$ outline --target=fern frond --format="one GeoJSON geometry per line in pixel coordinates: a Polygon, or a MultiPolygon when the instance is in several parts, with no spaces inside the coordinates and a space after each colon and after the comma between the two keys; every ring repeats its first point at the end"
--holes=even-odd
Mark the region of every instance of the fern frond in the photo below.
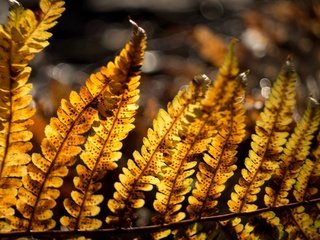
{"type": "Polygon", "coordinates": [[[143,145],[140,154],[137,150],[133,154],[134,159],[129,159],[127,163],[127,167],[123,168],[123,172],[119,177],[120,182],[115,183],[116,192],[114,193],[113,198],[108,201],[108,207],[114,214],[106,217],[107,224],[120,224],[124,226],[131,226],[131,221],[133,218],[133,209],[140,208],[144,205],[144,195],[142,191],[148,191],[152,190],[154,184],[158,183],[157,175],[164,164],[164,155],[170,155],[174,146],[179,139],[178,134],[179,127],[182,125],[189,107],[203,97],[208,82],[202,78],[198,78],[191,82],[188,87],[180,91],[170,104],[168,104],[167,111],[161,109],[153,123],[153,129],[149,129],[147,133],[147,138],[143,138],[143,145]]]}
{"type": "Polygon", "coordinates": [[[315,239],[313,240],[319,239],[320,234],[319,233],[319,226],[316,226],[316,224],[309,213],[306,212],[306,208],[302,206],[300,206],[293,209],[285,211],[280,214],[281,222],[283,224],[285,232],[287,233],[287,235],[286,239],[292,240],[299,239],[315,239]]]}
{"type": "Polygon", "coordinates": [[[226,106],[226,103],[230,100],[230,96],[233,94],[234,88],[234,84],[233,80],[239,75],[239,71],[237,58],[236,58],[234,49],[236,44],[236,40],[234,38],[229,45],[229,49],[226,55],[223,63],[219,69],[218,75],[214,82],[214,87],[209,89],[205,99],[203,100],[202,104],[209,109],[207,109],[207,113],[214,112],[218,112],[222,106],[226,106]]]}
{"type": "Polygon", "coordinates": [[[46,31],[56,24],[55,20],[59,17],[64,10],[62,1],[56,1],[52,3],[45,1],[41,1],[40,4],[39,18],[30,10],[17,6],[11,8],[7,25],[0,27],[0,90],[1,94],[0,107],[0,119],[1,123],[0,142],[0,217],[8,217],[13,216],[14,212],[11,206],[16,204],[17,189],[21,186],[21,178],[27,174],[27,165],[31,159],[30,155],[27,152],[31,150],[32,146],[31,142],[32,134],[29,129],[33,122],[31,118],[36,110],[30,106],[32,99],[30,93],[32,86],[28,81],[31,72],[31,68],[27,66],[33,58],[35,53],[39,52],[48,45],[47,39],[52,35],[46,31]],[[37,51],[32,51],[37,42],[43,42],[37,46],[37,51]],[[44,2],[47,2],[47,7],[43,8],[44,2]],[[41,31],[37,26],[43,25],[41,31]]]}
{"type": "Polygon", "coordinates": [[[231,195],[231,199],[228,201],[228,205],[231,212],[246,212],[255,210],[259,207],[255,204],[254,204],[257,199],[257,195],[265,181],[269,180],[273,172],[278,167],[278,161],[287,137],[289,128],[288,124],[292,122],[291,116],[295,99],[295,92],[296,74],[292,66],[290,59],[289,58],[283,67],[271,91],[270,98],[266,101],[264,110],[260,115],[260,120],[257,121],[255,129],[256,133],[252,135],[251,149],[249,152],[249,156],[245,160],[245,168],[242,169],[241,174],[242,176],[239,181],[234,187],[234,191],[231,195]]]}
{"type": "MultiPolygon", "coordinates": [[[[92,136],[89,136],[85,144],[85,149],[80,156],[84,164],[80,164],[76,167],[78,176],[74,177],[74,185],[77,190],[71,191],[71,198],[64,199],[64,205],[66,209],[71,216],[65,216],[61,218],[60,222],[70,230],[93,230],[101,227],[102,221],[98,219],[92,218],[99,213],[100,209],[98,206],[104,199],[103,195],[96,195],[95,193],[101,186],[100,180],[104,177],[107,171],[117,168],[116,162],[121,158],[121,154],[120,150],[122,146],[122,141],[134,127],[132,123],[138,106],[136,102],[139,98],[139,91],[138,89],[140,76],[138,71],[131,74],[126,84],[122,85],[109,86],[109,88],[105,93],[104,103],[108,104],[112,103],[116,106],[112,110],[108,107],[98,109],[103,112],[111,111],[106,119],[94,124],[93,128],[94,132],[92,136]],[[120,87],[125,88],[124,92],[120,87]]],[[[141,44],[143,49],[145,45],[145,38],[141,44]]]]}
{"type": "Polygon", "coordinates": [[[28,9],[25,9],[17,4],[11,9],[7,25],[3,27],[4,32],[11,38],[11,64],[14,71],[17,72],[25,67],[33,58],[35,54],[43,50],[47,46],[49,45],[48,40],[52,35],[48,30],[57,24],[57,20],[61,15],[65,9],[64,7],[64,1],[60,0],[40,0],[39,5],[40,9],[36,13],[28,9]]]}
{"type": "Polygon", "coordinates": [[[218,114],[218,125],[217,129],[218,133],[212,138],[208,148],[208,153],[205,154],[203,158],[204,162],[200,162],[199,167],[199,171],[196,176],[197,180],[195,184],[195,188],[192,192],[192,196],[189,197],[189,205],[186,209],[192,218],[197,218],[214,215],[217,211],[216,207],[218,199],[225,188],[226,181],[233,175],[236,168],[235,162],[236,162],[237,145],[242,141],[245,135],[245,123],[244,108],[242,100],[244,97],[244,88],[241,77],[237,78],[238,84],[234,91],[234,95],[230,100],[230,104],[227,105],[226,109],[218,114]]]}
{"type": "Polygon", "coordinates": [[[320,122],[320,106],[314,99],[310,99],[307,110],[306,110],[304,115],[297,125],[293,133],[287,142],[285,147],[283,153],[280,158],[280,163],[279,168],[275,172],[271,180],[271,186],[266,188],[266,194],[264,198],[266,206],[280,206],[289,203],[288,197],[289,193],[292,189],[298,175],[306,159],[309,154],[310,145],[314,134],[317,130],[319,126],[320,122]]]}
{"type": "Polygon", "coordinates": [[[293,194],[295,198],[297,201],[301,201],[311,199],[311,197],[319,193],[319,188],[318,188],[320,181],[320,133],[318,134],[317,143],[317,147],[313,152],[313,161],[309,159],[306,159],[306,160],[298,174],[297,179],[297,181],[295,182],[293,194]]]}
{"type": "Polygon", "coordinates": [[[115,59],[114,62],[110,62],[97,73],[91,75],[87,80],[85,86],[82,87],[79,94],[73,91],[70,95],[69,101],[63,99],[57,113],[58,117],[51,118],[50,123],[45,130],[46,138],[42,141],[41,146],[42,154],[32,154],[32,163],[28,165],[28,175],[22,179],[23,187],[19,189],[17,207],[24,218],[11,218],[10,220],[12,225],[19,229],[28,231],[33,230],[45,230],[54,228],[56,223],[52,218],[53,214],[52,210],[56,204],[56,200],[61,192],[58,189],[63,185],[63,179],[68,173],[68,168],[74,164],[76,157],[81,151],[81,145],[85,142],[86,138],[85,134],[90,128],[98,113],[102,116],[105,116],[116,107],[115,102],[105,102],[108,97],[108,92],[115,94],[122,94],[126,88],[126,84],[130,81],[132,76],[136,76],[142,61],[144,50],[145,36],[144,31],[134,24],[134,34],[131,40],[127,43],[125,47],[115,59]]]}
{"type": "Polygon", "coordinates": [[[319,175],[320,165],[317,169],[316,167],[317,165],[317,161],[315,164],[312,160],[306,159],[299,172],[296,179],[294,186],[293,194],[296,200],[299,201],[303,201],[306,197],[307,193],[313,193],[312,195],[318,191],[318,188],[308,188],[311,186],[308,186],[309,180],[313,172],[317,172],[319,175]]]}
{"type": "Polygon", "coordinates": [[[162,167],[159,175],[160,181],[157,185],[158,190],[156,194],[156,198],[153,203],[154,209],[160,214],[152,220],[156,223],[160,223],[160,224],[180,221],[185,218],[186,214],[181,211],[182,203],[185,199],[185,195],[190,192],[193,179],[191,177],[195,170],[194,169],[197,164],[197,156],[206,150],[207,145],[214,130],[207,128],[208,131],[205,133],[201,131],[204,127],[204,121],[207,117],[203,117],[200,102],[199,102],[189,107],[182,120],[182,124],[178,132],[177,138],[182,140],[175,144],[174,148],[171,150],[171,154],[164,159],[165,166],[162,167]]]}
{"type": "Polygon", "coordinates": [[[295,223],[299,226],[300,234],[302,234],[305,236],[307,236],[307,239],[315,239],[313,240],[319,239],[320,235],[320,227],[318,226],[316,226],[316,224],[312,218],[308,212],[307,214],[305,207],[301,206],[298,207],[291,210],[295,223]]]}
{"type": "MultiPolygon", "coordinates": [[[[196,223],[194,224],[186,230],[185,234],[187,237],[187,239],[202,240],[203,240],[207,239],[207,235],[209,235],[200,228],[202,228],[201,224],[196,223]]],[[[179,239],[178,237],[177,239],[179,239]]],[[[181,239],[183,239],[182,237],[181,239]]]]}
{"type": "Polygon", "coordinates": [[[272,239],[284,239],[284,227],[281,223],[280,218],[272,211],[262,213],[257,216],[253,216],[246,222],[240,218],[236,218],[230,221],[231,224],[237,236],[237,239],[241,240],[254,239],[258,240],[261,239],[269,239],[272,235],[272,239]]]}
{"type": "Polygon", "coordinates": [[[65,10],[64,5],[64,1],[60,0],[40,0],[39,4],[40,10],[36,17],[37,22],[33,26],[32,24],[32,29],[29,33],[25,40],[24,46],[21,49],[21,51],[27,50],[29,53],[34,54],[39,52],[45,47],[49,44],[47,40],[53,35],[49,32],[47,30],[51,28],[57,24],[57,20],[65,10]]]}
{"type": "Polygon", "coordinates": [[[230,240],[229,236],[225,235],[224,229],[222,229],[218,223],[213,222],[209,222],[204,224],[196,223],[195,223],[191,225],[186,228],[180,228],[176,230],[172,231],[174,232],[174,239],[181,240],[198,240],[215,239],[219,239],[230,240]]]}
{"type": "Polygon", "coordinates": [[[180,221],[185,218],[186,213],[180,210],[186,195],[190,192],[193,180],[190,176],[196,171],[194,169],[201,154],[207,150],[207,146],[212,141],[212,137],[216,134],[217,120],[220,117],[219,112],[226,108],[240,96],[243,98],[243,85],[241,81],[235,81],[235,76],[232,75],[235,60],[232,55],[235,42],[232,42],[224,63],[220,69],[218,80],[208,90],[205,99],[200,102],[195,104],[196,111],[192,108],[188,111],[191,116],[185,115],[186,120],[182,124],[177,137],[181,139],[172,150],[170,155],[165,160],[165,166],[161,169],[160,176],[160,181],[157,185],[158,190],[156,194],[156,199],[153,204],[155,209],[159,214],[153,221],[161,224],[180,221]],[[208,100],[215,92],[223,96],[224,100],[211,99],[210,105],[208,100]],[[224,82],[226,87],[222,90],[220,88],[222,82],[224,82]]]}

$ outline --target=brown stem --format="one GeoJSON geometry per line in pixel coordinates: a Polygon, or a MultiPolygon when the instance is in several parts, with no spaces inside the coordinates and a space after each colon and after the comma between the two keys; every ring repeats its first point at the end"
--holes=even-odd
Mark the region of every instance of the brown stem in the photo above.
{"type": "Polygon", "coordinates": [[[247,216],[259,214],[263,212],[271,211],[275,211],[275,212],[300,206],[305,206],[320,202],[320,198],[316,198],[311,200],[302,202],[298,202],[290,203],[284,206],[276,207],[271,207],[261,208],[255,211],[250,212],[234,213],[230,213],[218,215],[207,217],[203,217],[199,219],[189,219],[178,222],[160,225],[154,225],[137,227],[116,229],[103,229],[92,231],[70,231],[62,230],[40,231],[22,232],[18,232],[0,233],[0,239],[9,239],[21,237],[29,237],[45,239],[52,239],[52,237],[59,239],[64,239],[70,237],[74,237],[78,235],[93,238],[99,238],[106,236],[106,233],[108,236],[125,235],[130,235],[130,239],[134,236],[138,236],[145,235],[165,229],[173,229],[195,223],[196,222],[221,221],[231,219],[231,218],[247,216]]]}

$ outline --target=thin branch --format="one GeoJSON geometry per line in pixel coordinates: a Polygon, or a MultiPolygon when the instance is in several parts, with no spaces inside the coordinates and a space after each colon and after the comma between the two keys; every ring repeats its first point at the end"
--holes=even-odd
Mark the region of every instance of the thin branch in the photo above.
{"type": "Polygon", "coordinates": [[[276,212],[285,210],[300,206],[307,206],[315,203],[320,202],[320,198],[316,198],[311,200],[300,202],[290,203],[284,206],[276,207],[271,207],[261,208],[255,211],[250,212],[234,213],[230,213],[218,215],[207,217],[203,217],[199,219],[189,219],[178,222],[160,225],[141,226],[141,227],[110,229],[103,229],[92,231],[70,231],[62,230],[40,231],[20,232],[16,232],[0,233],[0,239],[9,239],[21,237],[29,237],[39,239],[46,239],[59,238],[64,239],[69,237],[82,236],[94,238],[100,238],[108,234],[108,236],[125,235],[125,234],[130,235],[130,238],[137,236],[141,236],[150,233],[165,229],[176,229],[176,228],[192,224],[196,222],[222,221],[237,217],[241,217],[254,215],[269,211],[273,211],[276,212]]]}

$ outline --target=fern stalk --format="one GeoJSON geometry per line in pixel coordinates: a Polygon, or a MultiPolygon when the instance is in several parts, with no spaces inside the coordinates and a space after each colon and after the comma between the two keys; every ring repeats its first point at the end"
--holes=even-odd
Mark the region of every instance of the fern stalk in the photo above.
{"type": "Polygon", "coordinates": [[[29,236],[34,238],[37,237],[60,237],[64,238],[76,236],[78,234],[90,238],[101,238],[106,236],[106,234],[109,236],[114,236],[123,235],[132,237],[133,236],[140,236],[143,234],[147,235],[148,233],[152,233],[167,229],[172,229],[172,230],[186,226],[196,223],[203,223],[217,221],[223,221],[232,219],[236,218],[238,219],[260,214],[265,212],[272,211],[278,214],[284,210],[289,209],[300,206],[308,207],[308,206],[320,203],[320,198],[316,198],[309,201],[289,203],[288,205],[277,207],[268,207],[260,208],[255,211],[249,212],[233,213],[221,214],[207,217],[203,217],[199,219],[186,219],[179,222],[175,222],[166,224],[153,225],[127,228],[113,228],[101,229],[97,231],[87,230],[72,231],[66,230],[59,230],[37,231],[32,231],[32,233],[21,232],[11,232],[1,233],[2,237],[12,238],[23,237],[27,237],[29,236]]]}

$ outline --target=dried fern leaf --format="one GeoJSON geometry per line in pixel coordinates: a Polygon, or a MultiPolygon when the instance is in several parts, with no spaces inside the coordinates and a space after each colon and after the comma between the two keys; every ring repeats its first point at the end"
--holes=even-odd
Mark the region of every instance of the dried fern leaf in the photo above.
{"type": "Polygon", "coordinates": [[[53,214],[52,209],[56,204],[56,200],[61,192],[58,189],[63,185],[63,179],[68,173],[68,168],[74,164],[76,157],[81,151],[81,145],[85,143],[87,133],[98,114],[104,117],[117,106],[105,101],[108,97],[108,92],[115,94],[122,94],[128,81],[139,72],[143,56],[145,37],[144,32],[134,24],[134,35],[130,41],[116,58],[114,62],[110,62],[97,73],[91,75],[87,80],[85,85],[80,89],[80,93],[71,92],[69,101],[63,99],[57,113],[58,117],[51,118],[50,123],[45,130],[46,137],[41,143],[42,154],[32,154],[32,163],[28,165],[28,175],[22,179],[23,187],[19,189],[17,207],[24,218],[11,218],[11,224],[22,230],[45,230],[54,228],[56,223],[52,218],[53,214]]]}
{"type": "MultiPolygon", "coordinates": [[[[64,199],[64,207],[71,216],[63,216],[60,221],[65,226],[70,230],[93,230],[101,227],[102,221],[93,217],[99,213],[100,209],[99,204],[103,201],[104,197],[95,193],[101,186],[100,181],[105,175],[107,171],[117,168],[116,162],[121,158],[121,154],[120,150],[122,146],[122,140],[126,138],[128,134],[134,127],[132,123],[138,106],[136,102],[139,98],[139,90],[137,89],[139,85],[140,76],[138,70],[131,73],[127,80],[122,85],[110,84],[104,94],[104,101],[107,105],[111,103],[115,105],[105,120],[96,121],[93,127],[94,132],[93,135],[89,136],[85,144],[85,149],[80,156],[84,164],[79,164],[76,169],[77,173],[73,180],[76,190],[71,192],[71,198],[64,199]]],[[[109,106],[101,106],[98,110],[105,113],[110,110],[109,106]]],[[[145,37],[141,43],[141,49],[145,49],[145,37]]],[[[144,34],[141,29],[137,27],[136,30],[141,32],[138,34],[144,34]]],[[[127,65],[129,63],[122,60],[122,64],[127,65]]],[[[136,66],[143,64],[137,62],[136,66]]]]}
{"type": "Polygon", "coordinates": [[[235,185],[233,194],[231,192],[231,198],[228,202],[229,210],[232,212],[247,212],[256,210],[258,207],[255,203],[257,199],[257,195],[260,191],[262,186],[271,176],[274,171],[278,166],[278,160],[282,151],[288,135],[289,125],[292,121],[291,115],[295,101],[295,92],[296,74],[292,66],[290,59],[288,59],[281,71],[271,91],[270,98],[266,101],[264,110],[260,115],[260,120],[257,121],[255,129],[256,133],[252,135],[251,149],[249,152],[249,156],[245,160],[245,166],[241,172],[242,176],[237,184],[235,185]]]}
{"type": "Polygon", "coordinates": [[[287,142],[282,155],[281,154],[279,168],[275,172],[271,180],[271,186],[266,188],[266,194],[264,198],[266,206],[281,206],[289,203],[288,195],[297,179],[297,177],[309,153],[311,142],[315,133],[319,127],[320,119],[320,105],[314,99],[310,99],[307,110],[306,110],[304,115],[297,125],[293,133],[287,142]]]}
{"type": "Polygon", "coordinates": [[[230,100],[230,104],[227,104],[226,109],[218,114],[218,125],[217,129],[218,133],[212,138],[208,148],[208,153],[205,154],[203,158],[204,161],[199,163],[199,171],[196,176],[197,180],[195,184],[195,188],[192,192],[192,196],[189,197],[189,203],[187,210],[192,218],[197,218],[214,215],[217,211],[216,207],[218,200],[225,188],[226,181],[233,175],[236,168],[235,162],[237,161],[236,155],[237,151],[237,146],[243,139],[245,135],[245,125],[244,106],[242,100],[244,97],[244,86],[241,77],[236,80],[237,86],[234,91],[234,94],[230,100]]]}
{"type": "Polygon", "coordinates": [[[16,204],[17,189],[22,185],[21,178],[26,175],[28,162],[32,159],[27,152],[31,150],[32,146],[31,142],[32,134],[29,129],[33,122],[31,118],[36,110],[30,106],[32,99],[30,93],[32,86],[28,81],[32,69],[28,65],[33,58],[35,53],[39,52],[48,45],[47,39],[52,35],[47,31],[56,24],[56,20],[64,10],[63,5],[63,1],[40,1],[40,10],[38,15],[31,11],[16,5],[11,8],[7,24],[0,27],[0,120],[1,124],[0,139],[0,217],[6,217],[13,216],[14,212],[11,206],[16,204]],[[36,45],[37,51],[33,51],[36,45]],[[10,197],[6,194],[10,191],[10,197]]]}
{"type": "Polygon", "coordinates": [[[202,89],[209,83],[195,80],[190,83],[188,87],[180,91],[170,104],[168,104],[167,111],[161,109],[153,123],[153,129],[148,129],[147,137],[143,139],[143,145],[140,152],[136,151],[133,154],[133,160],[129,159],[127,163],[127,167],[123,168],[123,172],[119,176],[120,181],[115,183],[116,192],[114,193],[113,198],[108,201],[108,207],[114,214],[107,216],[106,221],[109,224],[120,224],[123,226],[131,226],[133,217],[133,209],[140,208],[145,204],[143,191],[150,191],[159,180],[156,176],[164,163],[164,155],[169,155],[174,143],[180,140],[177,136],[177,132],[182,123],[184,114],[187,110],[189,106],[199,99],[202,89]]]}

